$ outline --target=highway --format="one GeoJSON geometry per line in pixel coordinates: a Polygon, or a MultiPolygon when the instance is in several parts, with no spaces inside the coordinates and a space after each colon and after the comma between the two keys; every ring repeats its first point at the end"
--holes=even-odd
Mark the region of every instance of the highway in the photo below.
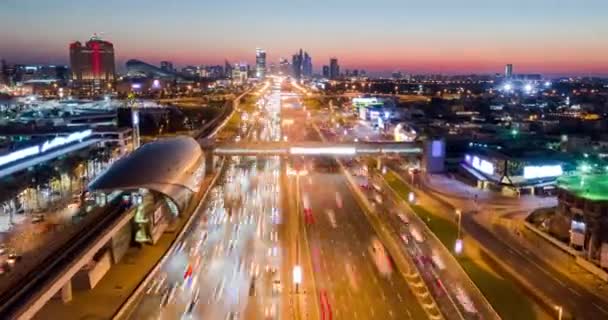
{"type": "MultiPolygon", "coordinates": [[[[302,244],[307,247],[312,265],[316,296],[320,319],[427,319],[427,315],[418,302],[404,278],[395,268],[391,257],[386,252],[358,203],[350,191],[345,178],[337,169],[337,165],[331,158],[291,158],[290,170],[306,174],[291,181],[298,185],[293,188],[299,191],[303,228],[305,239],[302,244]]],[[[297,143],[304,140],[319,141],[319,136],[307,123],[312,119],[297,97],[286,97],[283,102],[282,114],[283,132],[288,141],[297,143]]]]}
{"type": "MultiPolygon", "coordinates": [[[[260,159],[248,157],[231,157],[218,183],[212,190],[209,197],[198,209],[193,223],[183,239],[170,254],[146,289],[145,294],[131,315],[132,319],[274,319],[278,317],[281,302],[278,270],[282,263],[282,251],[278,244],[278,225],[281,221],[279,180],[280,160],[275,157],[260,159]]],[[[279,106],[279,92],[275,91],[269,95],[268,110],[253,125],[253,130],[243,128],[248,134],[244,139],[254,138],[262,141],[280,139],[280,130],[276,112],[279,106]]]]}
{"type": "Polygon", "coordinates": [[[313,219],[308,219],[307,228],[316,284],[324,306],[324,314],[331,314],[338,319],[426,319],[426,314],[417,302],[404,278],[395,269],[391,257],[383,251],[382,246],[347,186],[344,176],[338,173],[326,173],[312,172],[309,179],[302,179],[301,186],[303,201],[308,198],[313,219]]]}
{"type": "MultiPolygon", "coordinates": [[[[476,214],[469,211],[462,214],[462,226],[464,231],[480,243],[502,263],[506,265],[513,276],[518,277],[521,285],[525,288],[530,295],[535,295],[544,300],[546,304],[563,306],[565,313],[571,314],[578,319],[608,319],[608,303],[602,298],[558,271],[543,260],[537,257],[518,241],[504,241],[500,239],[505,236],[485,227],[476,218],[476,214]]],[[[440,202],[428,196],[429,190],[422,183],[422,188],[418,190],[420,200],[424,202],[424,206],[436,212],[454,212],[453,208],[447,205],[447,202],[440,202]]],[[[455,199],[454,204],[460,204],[464,208],[470,207],[470,202],[455,199]]],[[[392,165],[393,169],[400,170],[396,166],[392,165]]],[[[454,219],[450,214],[449,218],[454,219]]],[[[481,206],[482,211],[485,206],[481,206]]],[[[404,172],[400,173],[405,176],[404,172]]]]}

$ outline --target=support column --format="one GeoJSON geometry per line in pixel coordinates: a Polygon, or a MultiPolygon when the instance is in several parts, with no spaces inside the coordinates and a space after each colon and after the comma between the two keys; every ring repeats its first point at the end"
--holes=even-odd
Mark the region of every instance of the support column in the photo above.
{"type": "Polygon", "coordinates": [[[216,157],[213,153],[213,150],[208,149],[204,151],[205,161],[205,173],[208,174],[212,174],[215,170],[216,157]]]}
{"type": "Polygon", "coordinates": [[[61,289],[61,298],[64,303],[67,303],[71,301],[72,299],[72,284],[70,279],[61,289]]]}

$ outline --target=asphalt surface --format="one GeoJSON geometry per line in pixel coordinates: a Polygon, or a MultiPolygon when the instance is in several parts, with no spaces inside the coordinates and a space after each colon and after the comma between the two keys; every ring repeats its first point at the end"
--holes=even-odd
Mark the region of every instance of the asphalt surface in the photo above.
{"type": "MultiPolygon", "coordinates": [[[[336,319],[427,319],[427,315],[419,304],[402,275],[395,268],[393,262],[380,243],[373,229],[351,192],[344,177],[339,171],[325,172],[317,170],[314,163],[332,163],[332,160],[307,157],[305,158],[292,158],[290,164],[296,169],[308,173],[299,178],[299,185],[301,206],[300,211],[305,239],[303,245],[308,253],[304,258],[310,257],[319,318],[323,320],[336,319]]],[[[320,141],[320,137],[309,124],[319,113],[304,109],[298,97],[284,98],[282,111],[283,123],[283,132],[289,141],[320,141]]]]}
{"type": "MultiPolygon", "coordinates": [[[[524,288],[528,290],[530,295],[541,294],[540,299],[544,300],[545,304],[562,306],[565,312],[572,315],[577,319],[608,319],[608,303],[558,271],[541,259],[537,257],[516,241],[506,242],[500,239],[500,235],[493,233],[476,220],[473,212],[465,212],[462,216],[462,227],[465,232],[474,238],[496,257],[508,266],[514,274],[522,279],[524,288]]],[[[453,212],[453,210],[442,203],[436,201],[432,202],[433,206],[428,209],[440,212],[453,212]]],[[[466,205],[464,200],[456,202],[466,205]]],[[[426,192],[430,190],[423,188],[426,192]]]]}
{"type": "Polygon", "coordinates": [[[315,278],[321,301],[328,319],[330,314],[337,319],[426,319],[426,314],[414,297],[405,280],[395,269],[389,255],[379,256],[372,252],[373,241],[378,241],[375,233],[354,198],[350,193],[344,177],[338,173],[322,173],[314,172],[308,177],[301,180],[302,199],[309,198],[313,219],[308,219],[307,228],[315,278]],[[341,209],[337,203],[342,202],[341,209]]]}
{"type": "MultiPolygon", "coordinates": [[[[280,280],[279,269],[282,263],[282,251],[278,243],[278,225],[281,221],[279,175],[281,160],[277,158],[234,157],[229,160],[227,168],[205,202],[195,214],[195,220],[180,243],[171,251],[153,280],[146,289],[146,293],[131,315],[130,319],[277,319],[281,305],[280,290],[275,283],[280,280]]],[[[268,97],[267,111],[253,124],[254,130],[244,129],[248,133],[243,139],[252,138],[266,140],[280,139],[279,123],[275,113],[279,107],[279,91],[273,91],[268,97]]]]}

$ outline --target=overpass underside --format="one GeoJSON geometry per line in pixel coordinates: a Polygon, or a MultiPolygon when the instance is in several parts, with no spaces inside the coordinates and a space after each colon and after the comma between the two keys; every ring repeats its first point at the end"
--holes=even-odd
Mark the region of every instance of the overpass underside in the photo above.
{"type": "Polygon", "coordinates": [[[270,143],[265,142],[261,143],[240,143],[226,144],[213,148],[214,155],[223,155],[227,156],[234,155],[265,155],[270,156],[274,155],[285,156],[317,156],[321,155],[336,156],[351,156],[376,154],[380,155],[387,154],[393,154],[418,155],[422,153],[422,147],[415,143],[334,143],[310,142],[304,143],[274,142],[270,143]]]}

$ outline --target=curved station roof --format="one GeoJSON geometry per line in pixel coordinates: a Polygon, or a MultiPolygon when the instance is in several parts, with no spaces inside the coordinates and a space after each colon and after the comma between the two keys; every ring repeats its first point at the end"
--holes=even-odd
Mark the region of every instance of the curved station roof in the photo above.
{"type": "Polygon", "coordinates": [[[89,190],[109,191],[116,190],[132,190],[144,188],[166,195],[174,202],[180,211],[184,210],[190,197],[198,191],[204,170],[200,170],[200,164],[204,159],[203,153],[199,144],[192,138],[186,136],[161,140],[146,144],[127,156],[117,161],[105,172],[89,184],[89,190]]]}

